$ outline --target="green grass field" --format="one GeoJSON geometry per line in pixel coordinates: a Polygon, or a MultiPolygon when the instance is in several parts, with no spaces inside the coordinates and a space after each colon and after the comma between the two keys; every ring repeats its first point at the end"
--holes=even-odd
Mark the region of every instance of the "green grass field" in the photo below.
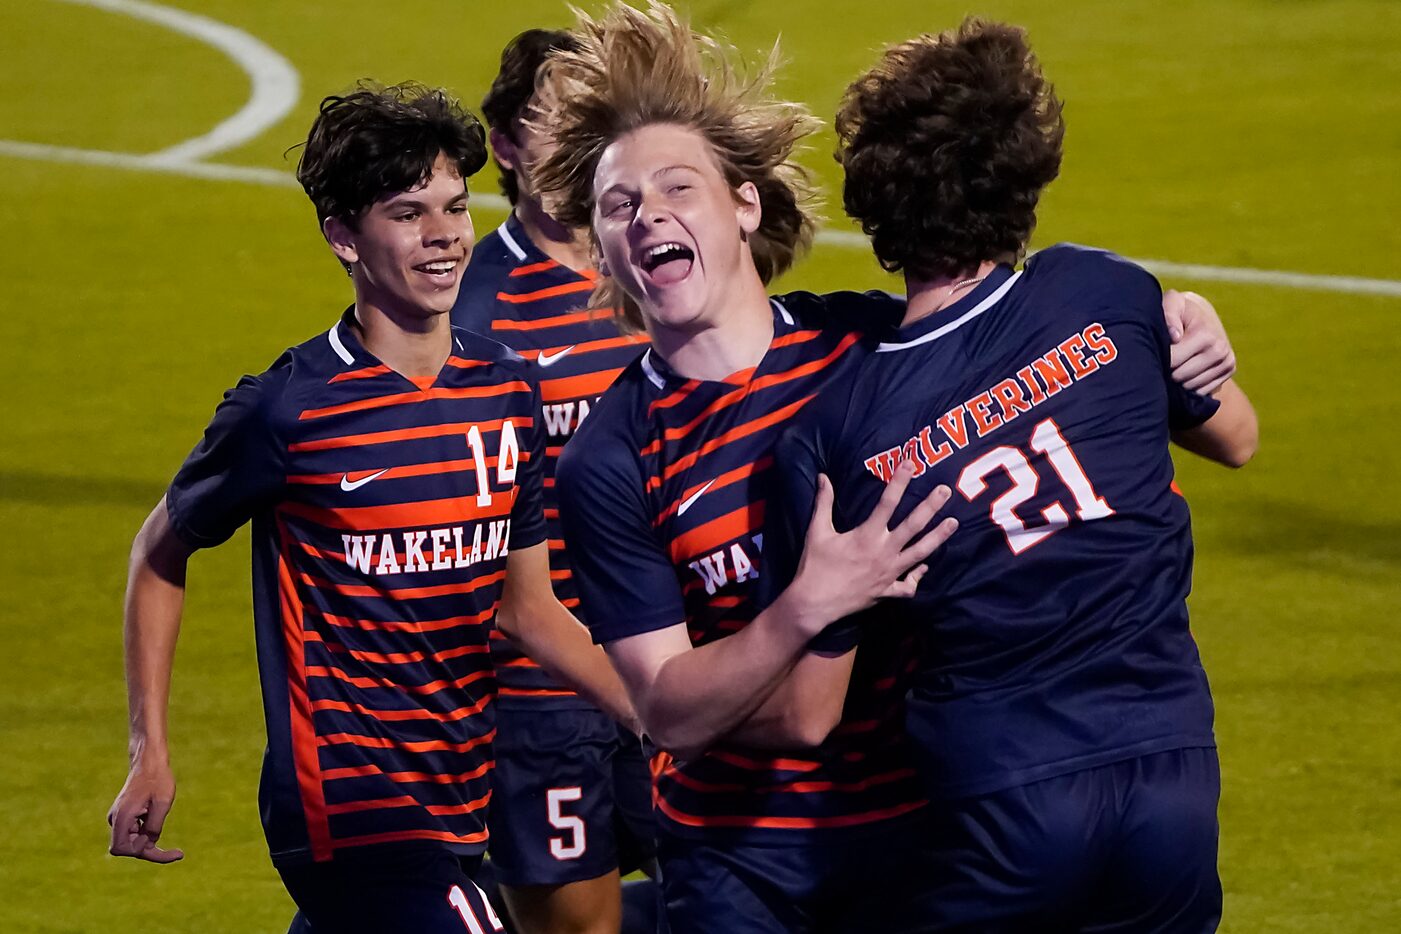
{"type": "MultiPolygon", "coordinates": [[[[185,862],[164,868],[107,857],[105,811],[125,775],[125,705],[120,656],[120,608],[129,540],[205,424],[224,387],[330,323],[349,298],[348,284],[318,237],[311,208],[295,187],[72,161],[63,151],[0,147],[0,307],[8,351],[0,382],[8,427],[0,454],[0,607],[7,662],[0,694],[0,807],[9,830],[0,846],[0,932],[268,932],[284,930],[292,908],[267,860],[254,799],[262,737],[252,639],[246,535],[195,560],[173,694],[173,756],[181,791],[164,839],[187,850],[185,862]]],[[[1180,457],[1180,480],[1194,507],[1199,555],[1193,619],[1215,689],[1224,780],[1222,854],[1228,932],[1401,931],[1401,618],[1400,392],[1390,370],[1401,353],[1401,296],[1169,277],[1214,299],[1229,324],[1264,431],[1257,461],[1235,475],[1180,457]]],[[[843,85],[885,42],[950,25],[970,10],[1025,23],[1068,104],[1068,158],[1042,209],[1037,244],[1073,239],[1165,261],[1398,280],[1401,268],[1401,4],[1381,0],[987,1],[975,7],[939,0],[869,3],[696,1],[693,19],[756,52],[781,35],[790,61],[782,86],[829,119],[843,85]]],[[[245,103],[250,81],[224,53],[166,27],[72,0],[0,4],[0,140],[141,155],[202,135],[245,103]]],[[[287,171],[284,149],[301,140],[319,98],[365,76],[441,83],[479,101],[504,40],[527,26],[567,23],[563,3],[178,0],[183,7],[250,33],[288,59],[302,80],[290,115],[210,161],[287,171]]],[[[862,249],[824,244],[785,284],[814,288],[888,283],[862,249]]],[[[827,133],[807,159],[830,189],[837,181],[827,133]]],[[[481,233],[501,221],[498,210],[474,209],[481,233]]],[[[489,171],[473,187],[495,191],[489,171]]]]}

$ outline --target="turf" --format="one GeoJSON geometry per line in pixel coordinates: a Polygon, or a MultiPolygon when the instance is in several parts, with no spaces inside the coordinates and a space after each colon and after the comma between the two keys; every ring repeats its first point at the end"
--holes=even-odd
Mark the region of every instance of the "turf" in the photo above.
{"type": "MultiPolygon", "coordinates": [[[[262,737],[251,636],[246,535],[195,560],[174,688],[173,751],[181,792],[166,837],[189,854],[183,864],[160,868],[106,857],[104,812],[124,777],[125,712],[120,663],[120,605],[129,540],[229,384],[330,322],[349,294],[297,189],[0,157],[0,281],[8,355],[0,382],[9,427],[0,454],[0,611],[9,662],[0,695],[0,806],[10,830],[0,848],[0,931],[254,932],[282,930],[292,910],[265,856],[254,796],[262,737]]],[[[1180,479],[1194,508],[1199,556],[1193,620],[1215,688],[1224,776],[1222,858],[1228,932],[1401,930],[1401,777],[1401,667],[1394,640],[1401,595],[1401,503],[1395,478],[1401,401],[1391,370],[1401,345],[1394,323],[1401,299],[1180,280],[1212,297],[1227,317],[1264,430],[1260,456],[1239,474],[1180,458],[1180,479]]],[[[1401,7],[1386,0],[988,3],[980,12],[1025,23],[1068,102],[1068,161],[1044,204],[1037,243],[1071,239],[1172,261],[1396,278],[1401,247],[1401,7]]],[[[161,28],[70,2],[0,5],[0,138],[144,154],[205,132],[245,100],[248,80],[221,54],[161,28]]],[[[283,170],[320,97],[367,75],[443,83],[479,100],[504,41],[523,27],[567,23],[563,3],[462,4],[185,0],[185,7],[246,30],[287,56],[302,76],[303,96],[291,117],[217,161],[283,170]]],[[[715,2],[692,4],[694,19],[757,54],[780,34],[790,63],[781,86],[828,118],[845,82],[884,42],[953,23],[966,9],[948,2],[715,2]]],[[[822,247],[785,284],[815,288],[888,283],[861,250],[822,247]]],[[[825,134],[807,160],[828,186],[836,181],[825,134]]],[[[477,210],[483,232],[501,217],[477,210]]]]}

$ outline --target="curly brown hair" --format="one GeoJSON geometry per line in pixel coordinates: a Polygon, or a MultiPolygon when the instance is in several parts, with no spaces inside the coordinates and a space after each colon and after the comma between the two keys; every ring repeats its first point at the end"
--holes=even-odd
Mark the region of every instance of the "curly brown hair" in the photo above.
{"type": "Polygon", "coordinates": [[[956,29],[919,37],[888,48],[877,64],[847,87],[836,120],[838,161],[845,170],[844,207],[872,240],[873,249],[883,268],[925,279],[966,274],[985,260],[1019,259],[1031,237],[1040,193],[1059,174],[1064,130],[1061,103],[1028,46],[1023,28],[969,17],[956,29]]]}
{"type": "MultiPolygon", "coordinates": [[[[590,227],[594,208],[593,176],[608,145],[630,132],[653,124],[674,124],[694,130],[710,143],[723,177],[735,190],[748,181],[758,189],[762,213],[759,229],[747,239],[760,277],[767,283],[785,271],[811,242],[815,225],[809,176],[792,158],[800,142],[820,125],[802,105],[777,99],[769,93],[778,49],[753,73],[742,73],[732,49],[694,31],[669,8],[653,0],[644,11],[616,1],[596,19],[578,11],[578,50],[554,52],[541,88],[542,122],[559,146],[536,167],[536,185],[550,197],[550,212],[565,225],[590,227]]],[[[591,308],[619,307],[626,324],[641,329],[641,312],[611,279],[602,276],[589,304],[591,308]]]]}

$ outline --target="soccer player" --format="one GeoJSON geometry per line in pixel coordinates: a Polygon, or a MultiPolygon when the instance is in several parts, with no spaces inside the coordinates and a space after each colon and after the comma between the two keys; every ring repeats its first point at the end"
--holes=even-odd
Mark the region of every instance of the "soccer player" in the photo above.
{"type": "Polygon", "coordinates": [[[550,592],[541,497],[544,440],[538,391],[524,361],[498,343],[449,326],[449,315],[473,242],[465,179],[485,163],[485,139],[479,124],[441,91],[406,85],[326,98],[311,129],[297,172],[332,251],[350,273],[355,302],[329,330],[285,352],[267,371],[230,389],[205,433],[138,534],[132,552],[124,618],[132,769],[109,814],[113,853],[166,864],[183,855],[158,845],[175,790],[167,743],[167,700],[189,556],[252,521],[254,618],[268,739],[259,804],[272,858],[303,918],[316,932],[479,932],[502,928],[471,877],[485,847],[495,685],[486,638],[498,609],[521,629],[550,629],[559,648],[552,661],[617,717],[632,718],[626,697],[602,654],[550,592]]]}
{"type": "MultiPolygon", "coordinates": [[[[618,933],[622,911],[619,876],[653,860],[655,850],[649,773],[639,738],[540,667],[498,631],[490,643],[498,680],[496,761],[490,815],[491,853],[511,915],[522,934],[618,933]]],[[[549,138],[533,123],[536,74],[552,50],[578,46],[568,32],[532,28],[513,39],[503,51],[498,74],[482,103],[490,143],[512,211],[504,224],[476,245],[452,314],[455,325],[496,338],[538,365],[546,449],[543,464],[544,512],[549,533],[550,576],[557,598],[571,610],[579,604],[560,530],[554,488],[555,460],[600,394],[641,351],[646,335],[621,333],[611,313],[584,309],[595,282],[587,229],[567,228],[545,212],[532,182],[531,168],[550,148],[549,138]]]]}
{"type": "Polygon", "coordinates": [[[901,326],[805,411],[778,454],[788,489],[767,541],[769,585],[777,589],[796,566],[819,475],[832,478],[839,528],[860,520],[891,479],[913,470],[912,490],[952,486],[950,510],[961,526],[912,599],[873,613],[872,632],[906,624],[923,630],[924,643],[906,715],[931,807],[927,931],[1202,932],[1216,929],[1222,903],[1216,866],[1219,781],[1211,697],[1186,614],[1193,552],[1187,504],[1173,482],[1170,440],[1231,466],[1244,465],[1256,448],[1257,424],[1249,402],[1232,380],[1208,397],[1175,384],[1158,283],[1148,272],[1110,253],[1062,243],[1016,266],[1034,226],[1037,198],[1060,170],[1063,130],[1061,106],[1017,27],[968,19],[957,29],[895,45],[847,90],[836,120],[846,208],[868,233],[882,265],[905,275],[909,300],[901,326]]]}

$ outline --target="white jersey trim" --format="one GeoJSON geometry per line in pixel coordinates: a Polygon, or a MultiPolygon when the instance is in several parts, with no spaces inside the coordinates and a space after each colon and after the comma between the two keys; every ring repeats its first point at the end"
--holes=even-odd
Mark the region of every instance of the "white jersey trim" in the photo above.
{"type": "Polygon", "coordinates": [[[338,324],[328,331],[328,339],[335,353],[347,364],[355,364],[355,358],[345,346],[338,333],[338,324]]]}
{"type": "Polygon", "coordinates": [[[510,252],[515,256],[518,261],[523,262],[527,259],[527,254],[510,233],[508,229],[508,223],[504,223],[497,228],[497,233],[505,244],[510,252]]]}
{"type": "Polygon", "coordinates": [[[652,350],[649,348],[644,354],[641,359],[641,366],[649,380],[659,389],[665,389],[665,381],[656,370],[651,360],[652,350]]]}
{"type": "Polygon", "coordinates": [[[955,330],[995,306],[1010,290],[1022,275],[1022,271],[1017,271],[1010,276],[999,288],[977,305],[958,318],[924,335],[906,342],[884,342],[878,345],[875,352],[888,352],[906,349],[931,342],[955,330]]]}
{"type": "Polygon", "coordinates": [[[785,324],[792,326],[796,323],[790,314],[779,300],[771,297],[770,300],[771,304],[781,317],[785,324]]]}

